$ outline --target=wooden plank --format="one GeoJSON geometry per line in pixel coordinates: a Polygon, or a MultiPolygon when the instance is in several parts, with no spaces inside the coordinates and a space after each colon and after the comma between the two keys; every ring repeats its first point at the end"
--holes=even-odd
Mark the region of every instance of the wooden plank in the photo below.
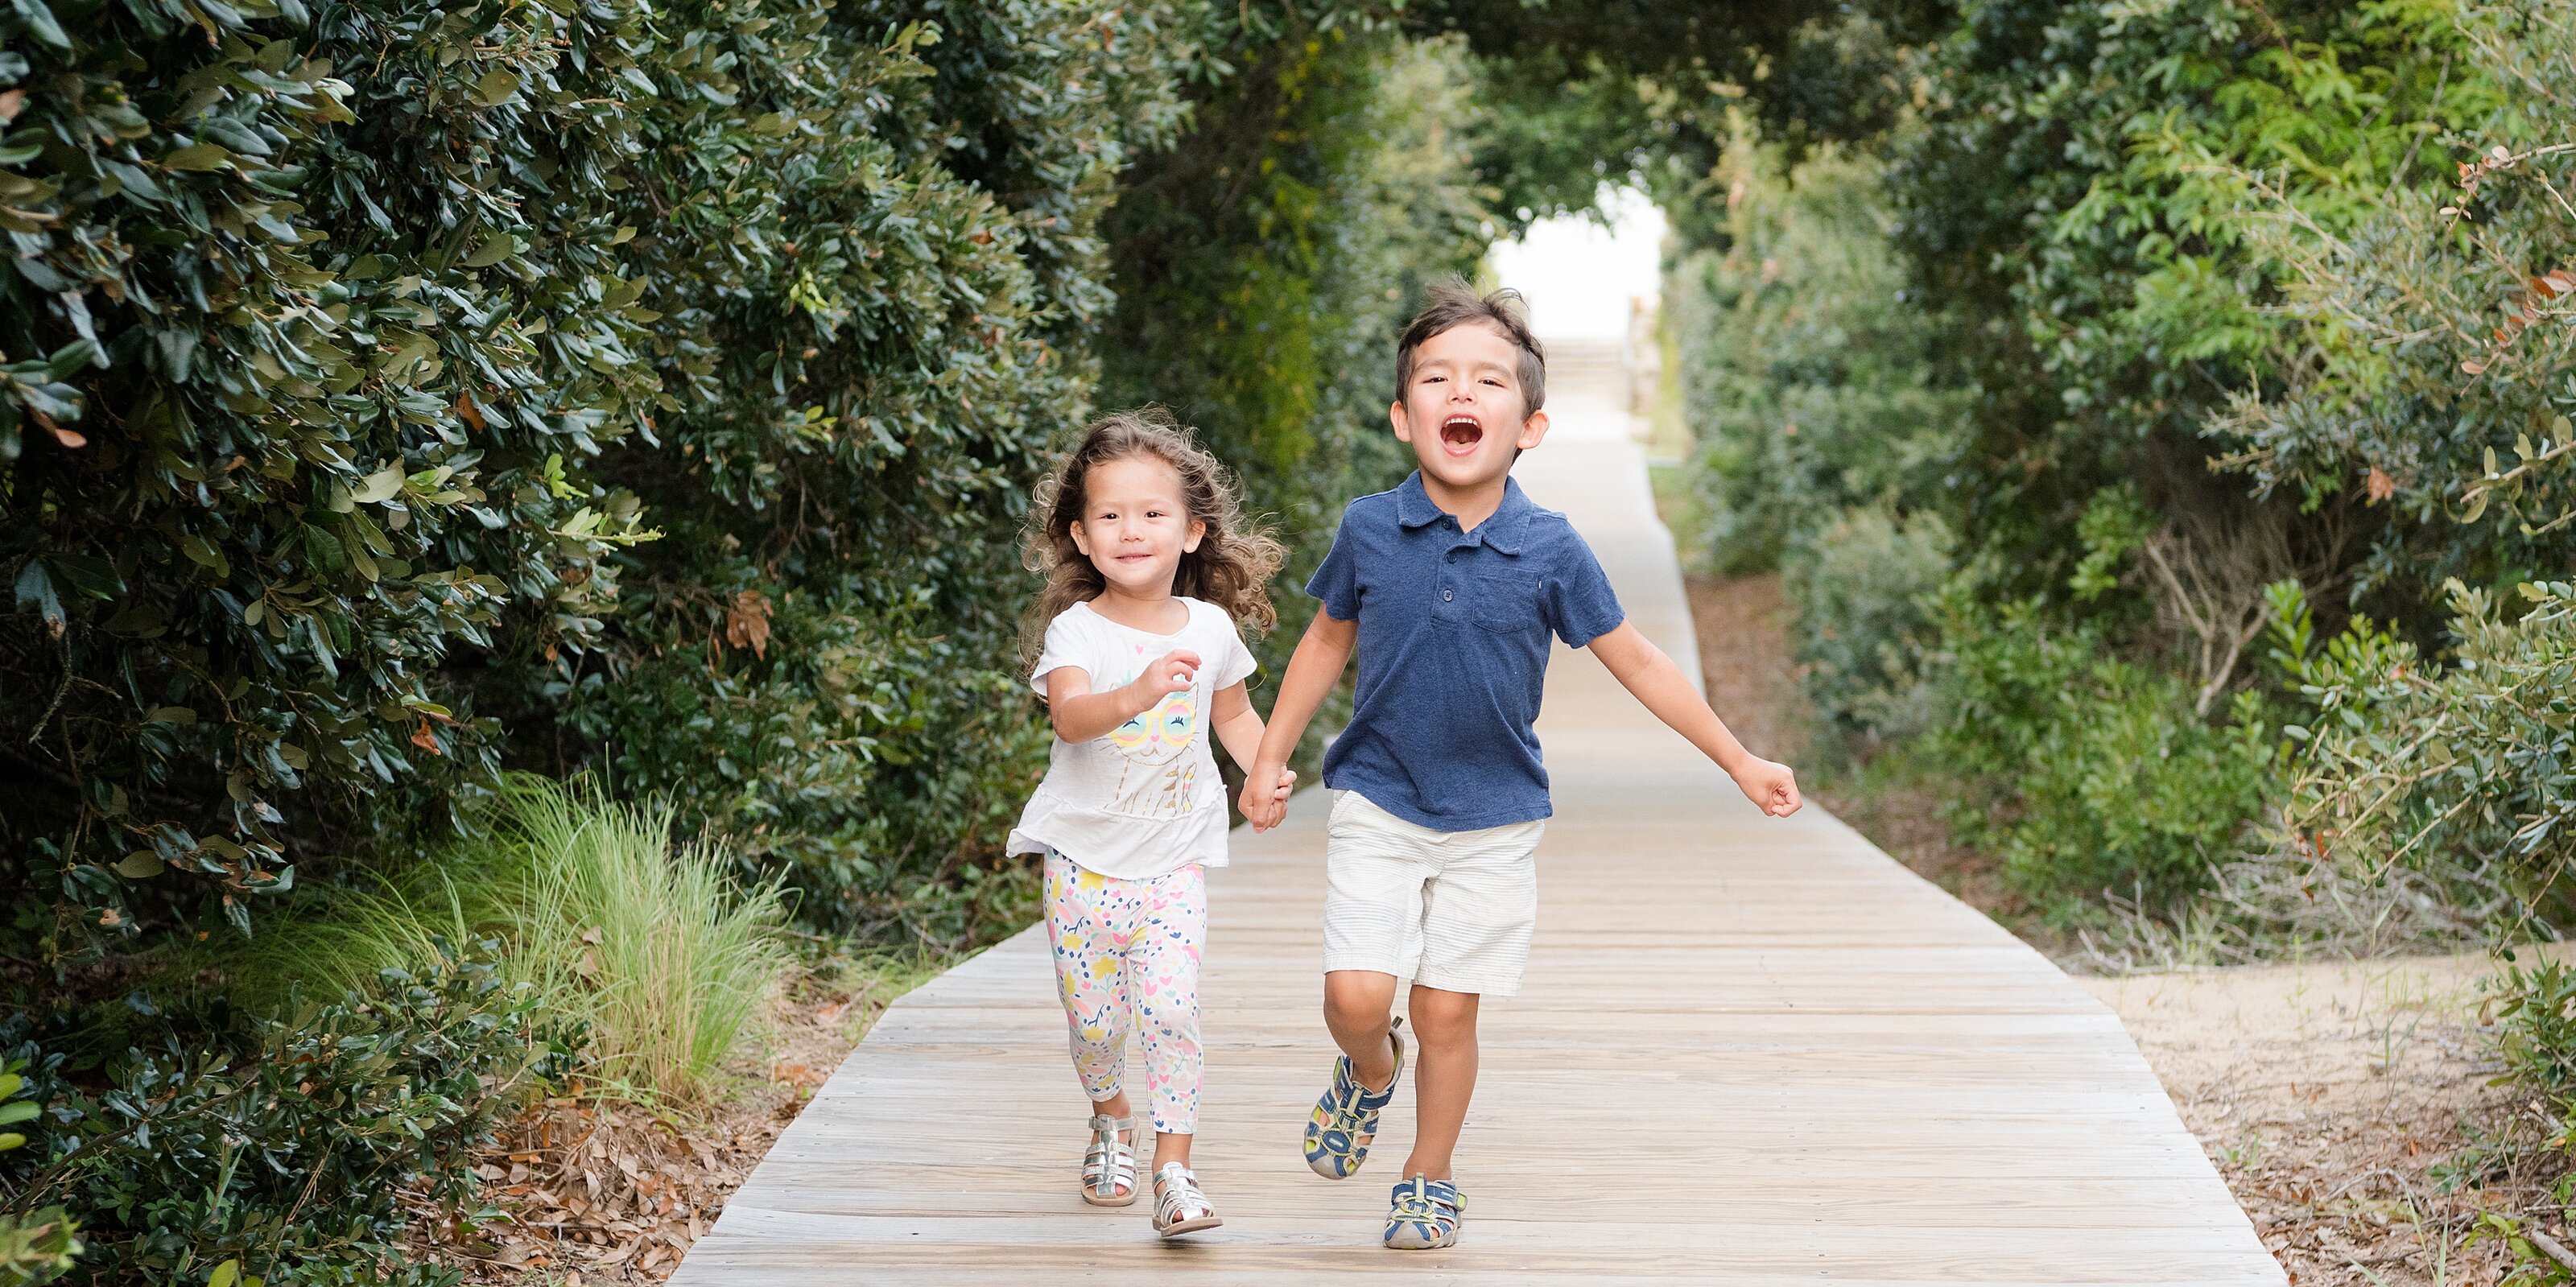
{"type": "MultiPolygon", "coordinates": [[[[1694,752],[1644,714],[1587,655],[1558,650],[1542,726],[1558,809],[1540,853],[1541,917],[1525,994],[1484,1007],[1482,1079],[1458,1162],[1471,1216],[1458,1249],[1407,1256],[1375,1247],[1387,1189],[1412,1137],[1410,1090],[1398,1100],[1367,1171],[1338,1185],[1305,1170],[1296,1139],[1333,1056],[1318,1013],[1323,795],[1302,793],[1280,832],[1234,837],[1235,865],[1211,874],[1212,924],[1203,985],[1209,1071],[1195,1162],[1228,1224],[1177,1247],[1152,1238],[1146,1208],[1090,1209],[1074,1193],[1084,1116],[1042,941],[1033,930],[961,965],[897,1003],[778,1143],[672,1281],[684,1287],[973,1285],[1148,1280],[1225,1287],[1308,1282],[1326,1274],[1405,1274],[1410,1282],[1495,1283],[1535,1278],[1644,1287],[1827,1279],[1844,1284],[2282,1284],[2283,1278],[2114,1017],[2014,937],[1886,858],[1829,815],[1762,819],[1694,752]]],[[[1533,492],[1576,517],[1639,623],[1678,659],[1696,658],[1667,539],[1653,522],[1634,448],[1584,433],[1577,406],[1540,452],[1533,492]]]]}

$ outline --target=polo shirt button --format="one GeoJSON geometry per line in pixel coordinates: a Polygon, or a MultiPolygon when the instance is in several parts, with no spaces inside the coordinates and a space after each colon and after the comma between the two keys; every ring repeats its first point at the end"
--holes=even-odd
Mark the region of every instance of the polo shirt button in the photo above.
{"type": "Polygon", "coordinates": [[[1442,592],[1442,598],[1444,602],[1451,601],[1454,597],[1452,591],[1445,589],[1442,592]]]}

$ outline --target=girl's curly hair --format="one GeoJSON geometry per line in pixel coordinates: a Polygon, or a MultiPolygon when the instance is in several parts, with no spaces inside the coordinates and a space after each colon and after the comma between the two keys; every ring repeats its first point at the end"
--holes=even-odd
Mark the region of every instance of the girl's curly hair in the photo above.
{"type": "Polygon", "coordinates": [[[1162,407],[1149,407],[1106,415],[1090,424],[1077,446],[1063,457],[1037,488],[1025,539],[1025,566],[1045,576],[1047,584],[1022,622],[1023,662],[1033,664],[1041,651],[1046,629],[1057,615],[1104,592],[1105,579],[1075,543],[1071,531],[1086,509],[1085,483],[1093,467],[1121,459],[1149,456],[1169,464],[1178,476],[1190,517],[1206,525],[1198,548],[1181,554],[1172,593],[1207,601],[1227,611],[1243,629],[1264,633],[1277,623],[1266,585],[1284,562],[1285,549],[1266,529],[1249,526],[1242,514],[1235,477],[1162,407]]]}

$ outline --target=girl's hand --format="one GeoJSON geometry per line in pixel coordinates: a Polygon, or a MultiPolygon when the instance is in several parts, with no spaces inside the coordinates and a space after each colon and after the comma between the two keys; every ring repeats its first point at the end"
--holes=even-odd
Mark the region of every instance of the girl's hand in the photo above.
{"type": "Polygon", "coordinates": [[[1734,781],[1749,799],[1770,816],[1787,817],[1801,808],[1802,800],[1790,766],[1753,757],[1733,772],[1734,781]]]}
{"type": "Polygon", "coordinates": [[[1152,710],[1169,694],[1189,689],[1194,684],[1196,672],[1201,663],[1197,653],[1184,649],[1175,649],[1156,659],[1135,679],[1125,686],[1129,699],[1138,713],[1152,710]]]}

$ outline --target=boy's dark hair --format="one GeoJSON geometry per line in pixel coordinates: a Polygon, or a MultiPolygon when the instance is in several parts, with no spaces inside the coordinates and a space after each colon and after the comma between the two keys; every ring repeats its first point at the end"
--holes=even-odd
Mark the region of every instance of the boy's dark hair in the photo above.
{"type": "Polygon", "coordinates": [[[1463,324],[1478,322],[1490,324],[1515,345],[1519,355],[1516,374],[1524,395],[1526,412],[1535,412],[1543,408],[1545,391],[1545,359],[1542,347],[1529,328],[1525,317],[1526,301],[1518,291],[1506,287],[1481,296],[1461,279],[1432,284],[1426,291],[1423,305],[1407,325],[1399,340],[1396,401],[1402,402],[1410,383],[1415,353],[1423,343],[1463,324]]]}

